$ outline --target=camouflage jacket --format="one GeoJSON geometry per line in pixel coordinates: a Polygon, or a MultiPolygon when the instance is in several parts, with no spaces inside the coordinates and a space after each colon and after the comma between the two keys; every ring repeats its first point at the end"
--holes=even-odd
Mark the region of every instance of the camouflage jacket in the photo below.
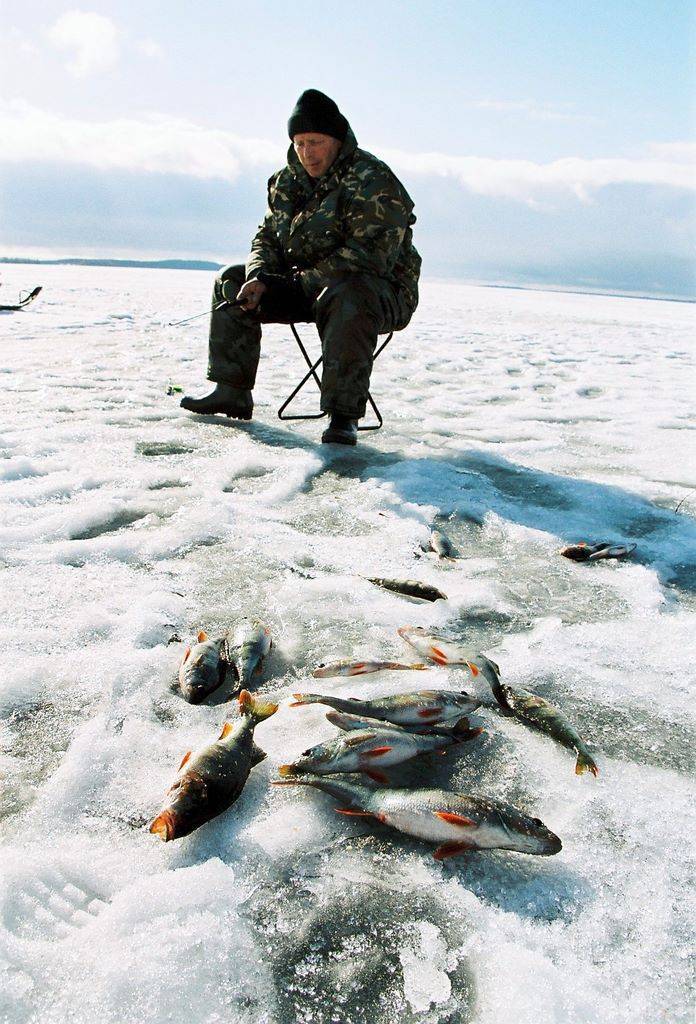
{"type": "Polygon", "coordinates": [[[370,273],[384,278],[405,293],[406,302],[413,312],[417,304],[421,258],[412,243],[413,203],[405,189],[387,165],[359,147],[350,128],[339,154],[325,175],[315,182],[304,170],[292,146],[288,152],[288,165],[270,177],[268,185],[268,209],[254,239],[246,266],[247,280],[253,279],[259,271],[282,274],[297,268],[304,291],[313,300],[331,278],[352,272],[370,273]]]}

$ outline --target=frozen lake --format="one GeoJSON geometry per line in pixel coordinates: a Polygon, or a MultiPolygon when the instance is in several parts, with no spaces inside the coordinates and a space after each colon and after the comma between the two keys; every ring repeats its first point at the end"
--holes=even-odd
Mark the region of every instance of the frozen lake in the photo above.
{"type": "MultiPolygon", "coordinates": [[[[0,1019],[16,1024],[231,1024],[377,1024],[396,1021],[446,1024],[687,1024],[693,1013],[693,685],[696,642],[696,445],[694,305],[667,302],[426,283],[416,318],[376,363],[372,389],[387,423],[352,450],[318,444],[323,423],[283,424],[275,412],[304,369],[287,328],[266,328],[252,423],[194,417],[164,393],[169,381],[203,394],[207,330],[205,319],[174,330],[165,323],[206,308],[212,279],[205,273],[124,269],[10,266],[3,270],[3,295],[41,282],[45,292],[28,311],[0,315],[0,598],[4,663],[0,693],[0,1019]],[[563,841],[563,852],[550,858],[481,851],[438,864],[426,843],[334,813],[334,800],[309,789],[272,789],[278,766],[334,733],[320,706],[288,708],[293,691],[365,696],[411,690],[426,684],[481,692],[483,737],[451,754],[393,772],[394,777],[507,800],[541,818],[563,841]],[[213,739],[233,707],[218,694],[203,706],[188,706],[174,686],[183,644],[202,627],[214,635],[253,614],[270,625],[274,642],[261,690],[282,703],[277,715],[257,727],[256,741],[268,754],[231,810],[185,839],[163,845],[147,831],[184,752],[213,739]],[[492,655],[507,682],[537,691],[566,712],[596,752],[600,777],[576,776],[571,753],[497,713],[491,695],[457,668],[316,681],[311,669],[331,657],[408,656],[396,630],[405,624],[438,627],[492,655]],[[630,560],[576,565],[558,556],[561,545],[582,539],[628,541],[638,546],[630,560]],[[362,576],[417,578],[446,591],[449,601],[417,605],[371,586],[362,576]],[[434,521],[457,543],[462,559],[444,563],[420,551],[434,521]]],[[[302,328],[314,352],[315,329],[302,328]]]]}

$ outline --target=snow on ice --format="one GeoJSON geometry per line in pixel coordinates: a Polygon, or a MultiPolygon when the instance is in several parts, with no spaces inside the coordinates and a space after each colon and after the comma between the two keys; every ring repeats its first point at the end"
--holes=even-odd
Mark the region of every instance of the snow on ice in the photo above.
{"type": "MultiPolygon", "coordinates": [[[[4,670],[0,687],[0,1018],[16,1024],[120,1022],[317,1024],[388,1021],[493,1024],[679,1024],[690,1019],[694,809],[692,684],[696,627],[696,489],[693,306],[679,303],[425,283],[415,323],[395,338],[375,367],[373,389],[387,422],[351,451],[320,445],[318,424],[281,424],[274,412],[304,370],[293,340],[282,326],[266,329],[254,422],[243,424],[185,414],[165,392],[169,381],[202,393],[206,343],[204,320],[174,330],[165,324],[205,306],[211,281],[196,272],[13,266],[6,284],[46,286],[33,308],[1,318],[0,597],[4,670]],[[398,777],[506,799],[542,818],[563,840],[563,852],[549,860],[493,851],[436,864],[430,847],[378,826],[340,818],[322,793],[269,788],[277,767],[333,733],[321,707],[287,708],[290,693],[319,688],[310,671],[328,658],[407,655],[395,630],[407,624],[440,628],[494,656],[508,682],[534,690],[563,708],[596,750],[601,777],[575,777],[573,755],[499,713],[482,688],[484,737],[447,757],[404,768],[398,777]],[[164,845],[146,831],[185,751],[209,741],[232,708],[219,696],[196,708],[183,702],[174,683],[183,639],[231,628],[242,615],[259,616],[275,639],[262,689],[282,706],[255,734],[268,754],[231,810],[183,840],[164,845]],[[637,543],[635,555],[622,562],[577,565],[557,556],[560,546],[585,539],[637,543]],[[369,575],[418,579],[443,589],[450,601],[418,606],[370,585],[369,575]],[[450,536],[463,558],[444,563],[420,550],[434,522],[450,536]]],[[[343,697],[413,689],[412,672],[320,681],[343,697]]],[[[457,669],[432,667],[427,684],[473,689],[457,669]]],[[[302,329],[314,352],[313,328],[302,329]]]]}

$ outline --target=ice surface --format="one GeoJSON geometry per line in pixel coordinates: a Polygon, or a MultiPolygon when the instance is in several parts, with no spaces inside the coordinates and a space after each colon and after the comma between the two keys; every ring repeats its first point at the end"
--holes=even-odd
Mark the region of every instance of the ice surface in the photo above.
{"type": "MultiPolygon", "coordinates": [[[[696,628],[696,478],[692,305],[427,283],[414,324],[395,338],[376,366],[372,387],[386,418],[385,428],[346,451],[318,444],[321,424],[280,424],[274,413],[304,368],[286,328],[267,329],[251,424],[186,415],[165,392],[169,381],[202,393],[207,331],[203,320],[175,330],[165,324],[206,305],[211,280],[202,273],[54,267],[12,267],[5,274],[8,287],[44,283],[42,297],[27,311],[2,317],[0,448],[0,624],[4,669],[0,686],[0,1019],[16,1024],[119,1022],[318,1024],[404,1022],[499,1024],[679,1024],[691,1019],[693,926],[693,674],[696,628]],[[466,688],[480,695],[484,736],[454,752],[394,769],[394,782],[441,785],[508,800],[542,818],[563,839],[563,852],[548,860],[495,851],[437,863],[430,847],[380,826],[336,816],[331,798],[311,791],[268,787],[277,767],[333,734],[322,707],[288,708],[290,694],[307,690],[366,697],[427,686],[466,688]],[[146,831],[185,751],[208,742],[231,711],[224,689],[196,708],[182,700],[174,683],[183,644],[202,627],[215,636],[245,615],[261,617],[275,639],[261,688],[282,706],[255,734],[269,758],[254,769],[235,808],[179,842],[163,845],[146,831]],[[561,707],[596,750],[600,778],[576,777],[571,753],[499,712],[486,685],[459,668],[316,681],[311,670],[327,658],[411,655],[395,631],[406,624],[436,628],[492,654],[508,682],[534,690],[561,707]],[[631,559],[583,566],[558,556],[560,546],[581,539],[635,542],[631,559]],[[417,578],[443,589],[449,601],[418,605],[372,586],[365,576],[417,578]],[[422,550],[434,523],[451,537],[462,557],[450,563],[422,550]]],[[[315,352],[314,330],[301,329],[315,352]]]]}

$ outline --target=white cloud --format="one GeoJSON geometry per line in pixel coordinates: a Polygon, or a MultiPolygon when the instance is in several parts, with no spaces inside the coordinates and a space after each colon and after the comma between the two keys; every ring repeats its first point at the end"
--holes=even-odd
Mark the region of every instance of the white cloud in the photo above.
{"type": "MultiPolygon", "coordinates": [[[[0,161],[16,163],[31,161],[88,165],[103,170],[117,169],[138,172],[180,174],[202,179],[233,180],[246,170],[262,168],[266,172],[284,163],[286,145],[243,136],[163,115],[98,122],[69,119],[16,101],[0,106],[0,136],[3,140],[0,161]]],[[[482,195],[512,199],[537,206],[566,194],[586,203],[596,191],[611,185],[634,184],[696,190],[695,147],[677,141],[648,147],[649,156],[638,159],[615,158],[593,159],[570,157],[545,163],[522,160],[380,150],[380,155],[399,173],[454,179],[466,190],[482,195]]]]}
{"type": "Polygon", "coordinates": [[[476,101],[472,101],[467,105],[472,108],[481,109],[526,116],[533,120],[564,122],[599,122],[601,119],[593,115],[576,113],[566,105],[563,109],[548,103],[540,103],[530,100],[502,100],[485,99],[476,101]]]}
{"type": "Polygon", "coordinates": [[[244,168],[262,165],[270,168],[284,159],[285,148],[260,139],[246,138],[164,115],[155,115],[139,119],[124,118],[108,121],[87,121],[67,118],[38,109],[21,101],[16,101],[0,105],[0,136],[3,140],[0,161],[16,163],[25,161],[81,164],[101,169],[180,174],[198,178],[235,180],[244,168]]]}
{"type": "Polygon", "coordinates": [[[691,162],[696,166],[696,142],[682,141],[677,142],[663,143],[651,143],[649,149],[658,157],[664,159],[691,162]]]}
{"type": "Polygon", "coordinates": [[[160,44],[150,39],[144,39],[136,41],[135,48],[144,56],[151,59],[162,59],[164,55],[164,51],[160,44]]]}
{"type": "Polygon", "coordinates": [[[72,10],[62,14],[47,32],[49,41],[60,49],[68,51],[72,56],[66,68],[76,77],[82,78],[111,69],[118,61],[120,53],[120,33],[113,21],[107,17],[93,12],[72,10]]]}
{"type": "Polygon", "coordinates": [[[661,158],[634,159],[618,158],[587,159],[579,157],[569,157],[546,163],[537,163],[525,160],[495,159],[475,157],[455,157],[439,153],[411,154],[400,151],[384,152],[384,158],[396,168],[415,174],[452,178],[474,193],[518,200],[534,205],[541,199],[564,193],[573,195],[582,202],[588,202],[594,192],[607,186],[629,184],[656,185],[696,191],[696,169],[693,160],[661,158]]]}

